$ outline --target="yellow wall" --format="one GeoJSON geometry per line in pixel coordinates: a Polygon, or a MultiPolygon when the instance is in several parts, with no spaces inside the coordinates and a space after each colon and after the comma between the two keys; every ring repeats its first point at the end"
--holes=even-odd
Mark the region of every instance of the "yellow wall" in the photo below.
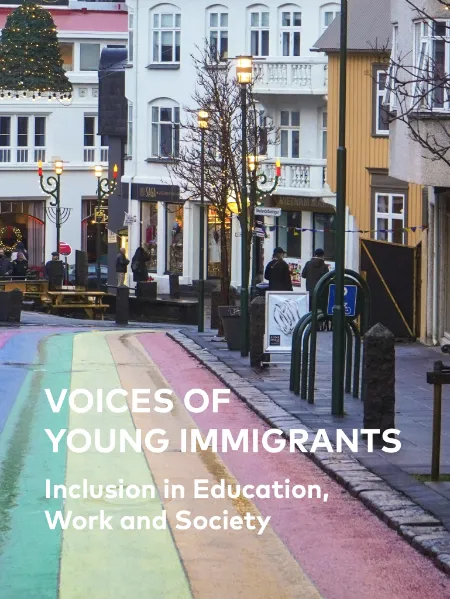
{"type": "MultiPolygon", "coordinates": [[[[372,64],[380,64],[380,56],[353,54],[349,54],[347,69],[347,195],[346,202],[352,215],[356,218],[358,228],[365,230],[371,228],[371,196],[369,168],[378,168],[389,169],[389,137],[372,137],[372,95],[373,91],[372,64]]],[[[332,53],[329,57],[328,75],[328,136],[327,177],[331,189],[336,192],[336,150],[338,146],[339,69],[339,56],[332,53]]],[[[408,195],[407,226],[422,226],[422,194],[421,187],[417,185],[410,185],[408,195]]],[[[417,233],[408,233],[408,244],[414,245],[420,241],[421,229],[417,233]]],[[[389,62],[387,56],[383,63],[389,62]]]]}

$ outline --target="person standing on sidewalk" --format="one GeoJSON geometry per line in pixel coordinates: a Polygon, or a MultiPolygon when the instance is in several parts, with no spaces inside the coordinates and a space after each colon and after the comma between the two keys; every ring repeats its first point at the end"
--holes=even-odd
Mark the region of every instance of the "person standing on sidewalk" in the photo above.
{"type": "Polygon", "coordinates": [[[125,248],[121,247],[117,256],[116,263],[117,286],[120,287],[125,285],[125,278],[129,261],[126,256],[126,252],[125,248]]]}
{"type": "Polygon", "coordinates": [[[319,248],[315,250],[314,256],[311,260],[307,262],[302,272],[302,278],[306,279],[306,289],[309,293],[309,308],[311,311],[312,305],[312,294],[320,278],[329,271],[329,267],[324,260],[324,253],[323,249],[319,248]]]}
{"type": "Polygon", "coordinates": [[[264,278],[269,281],[268,291],[293,291],[292,283],[291,279],[289,265],[284,261],[285,252],[280,246],[274,249],[273,259],[267,264],[265,271],[264,278]]]}

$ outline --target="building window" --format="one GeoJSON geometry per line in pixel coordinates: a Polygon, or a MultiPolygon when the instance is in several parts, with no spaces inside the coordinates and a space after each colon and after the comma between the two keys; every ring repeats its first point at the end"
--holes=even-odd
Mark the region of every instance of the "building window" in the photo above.
{"type": "Polygon", "coordinates": [[[126,154],[128,158],[132,158],[133,150],[133,103],[128,101],[128,112],[127,131],[126,154]]]}
{"type": "Polygon", "coordinates": [[[373,95],[373,134],[377,136],[387,136],[389,133],[389,114],[385,102],[386,85],[387,77],[387,72],[386,68],[378,68],[380,67],[374,69],[374,75],[373,84],[374,88],[373,95]]]}
{"type": "Polygon", "coordinates": [[[175,274],[183,274],[183,204],[166,204],[166,240],[167,246],[166,263],[167,261],[166,268],[167,272],[175,274]]]}
{"type": "Polygon", "coordinates": [[[93,116],[84,116],[84,162],[95,162],[95,154],[96,122],[96,118],[93,116]]]}
{"type": "Polygon", "coordinates": [[[0,116],[0,162],[11,162],[11,117],[7,116],[0,116]]]}
{"type": "Polygon", "coordinates": [[[324,250],[324,259],[330,261],[334,262],[335,238],[335,215],[323,213],[313,213],[313,251],[320,248],[324,250]]]}
{"type": "Polygon", "coordinates": [[[96,43],[80,43],[80,71],[98,71],[100,58],[100,44],[96,43]]]}
{"type": "Polygon", "coordinates": [[[300,112],[296,111],[281,111],[280,126],[280,136],[281,148],[280,152],[282,158],[299,158],[300,154],[299,148],[300,136],[300,112]]]}
{"type": "Polygon", "coordinates": [[[153,62],[158,63],[180,63],[180,58],[181,19],[181,14],[177,13],[153,13],[153,62]]]}
{"type": "Polygon", "coordinates": [[[46,117],[40,117],[36,116],[34,119],[34,162],[45,161],[46,159],[46,117]]]}
{"type": "Polygon", "coordinates": [[[301,29],[302,19],[301,11],[283,11],[281,13],[281,23],[280,28],[281,34],[282,56],[300,56],[301,29]]]}
{"type": "Polygon", "coordinates": [[[328,115],[326,110],[321,113],[321,149],[322,159],[327,159],[327,119],[328,115]]]}
{"type": "Polygon", "coordinates": [[[134,13],[129,11],[128,16],[128,48],[127,46],[128,52],[128,62],[133,64],[134,56],[134,13]]]}
{"type": "Polygon", "coordinates": [[[250,12],[250,52],[252,56],[259,57],[269,56],[269,33],[270,13],[264,11],[250,12]]]}
{"type": "Polygon", "coordinates": [[[302,219],[302,212],[297,212],[283,211],[281,215],[278,219],[277,238],[277,245],[286,250],[288,258],[301,258],[301,231],[295,229],[301,229],[302,219]]]}
{"type": "Polygon", "coordinates": [[[141,243],[145,244],[146,249],[150,255],[150,259],[148,265],[148,270],[151,272],[157,272],[157,259],[158,239],[157,235],[158,225],[158,204],[155,202],[141,202],[141,243]]]}
{"type": "Polygon", "coordinates": [[[29,118],[25,116],[19,116],[17,119],[17,162],[28,162],[28,150],[29,128],[29,118]]]}
{"type": "Polygon", "coordinates": [[[168,107],[152,106],[152,120],[151,151],[152,157],[170,158],[179,157],[180,128],[180,111],[179,107],[168,107]]]}
{"type": "Polygon", "coordinates": [[[329,4],[321,7],[321,27],[323,32],[329,27],[334,20],[340,13],[340,8],[339,4],[329,4]]]}
{"type": "Polygon", "coordinates": [[[405,235],[403,230],[404,226],[405,198],[405,194],[383,193],[375,193],[375,218],[376,238],[377,240],[403,244],[405,235]]]}
{"type": "Polygon", "coordinates": [[[385,106],[389,108],[392,111],[396,110],[397,106],[397,97],[396,80],[398,69],[399,60],[398,41],[398,25],[394,25],[393,29],[391,57],[385,91],[384,102],[385,106]]]}
{"type": "Polygon", "coordinates": [[[228,12],[211,12],[209,15],[209,41],[211,53],[217,57],[217,59],[222,61],[228,58],[228,12]]]}
{"type": "Polygon", "coordinates": [[[18,116],[17,117],[3,116],[0,119],[0,163],[35,163],[39,161],[45,161],[46,157],[45,139],[46,127],[46,117],[18,116]],[[12,140],[15,140],[15,144],[12,148],[12,140]]]}
{"type": "Polygon", "coordinates": [[[74,62],[73,58],[74,50],[74,43],[60,43],[59,46],[60,48],[61,58],[63,62],[63,67],[65,71],[74,71],[74,62]]]}

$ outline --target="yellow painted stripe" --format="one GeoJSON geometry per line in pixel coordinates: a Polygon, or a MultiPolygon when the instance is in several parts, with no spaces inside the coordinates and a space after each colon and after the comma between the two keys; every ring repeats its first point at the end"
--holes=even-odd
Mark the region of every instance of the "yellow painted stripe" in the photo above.
{"type": "MultiPolygon", "coordinates": [[[[66,515],[71,509],[76,515],[88,516],[95,515],[102,509],[114,517],[116,526],[113,531],[95,529],[79,531],[71,529],[64,532],[60,584],[60,599],[132,599],[143,596],[165,599],[188,599],[192,597],[185,574],[169,531],[124,531],[118,525],[120,518],[125,515],[153,517],[161,513],[162,508],[159,500],[79,500],[67,499],[65,506],[66,515]]],[[[130,451],[123,454],[117,452],[104,454],[91,449],[88,453],[78,454],[69,452],[67,466],[66,485],[79,484],[86,478],[90,484],[116,484],[121,477],[128,484],[154,484],[143,454],[130,451]]],[[[84,388],[93,391],[100,389],[107,391],[121,386],[111,354],[103,333],[88,333],[76,336],[74,341],[73,358],[72,390],[84,388]]],[[[112,429],[126,429],[132,435],[134,428],[129,412],[117,415],[107,411],[102,413],[92,412],[82,415],[72,412],[70,416],[70,430],[81,428],[93,434],[95,429],[101,429],[103,433],[112,429]]]]}
{"type": "MultiPolygon", "coordinates": [[[[259,515],[258,511],[250,501],[240,498],[233,500],[201,500],[193,498],[193,480],[197,478],[206,479],[212,484],[223,477],[230,485],[237,482],[219,457],[211,452],[201,452],[194,454],[179,452],[180,429],[185,428],[198,428],[181,401],[175,397],[175,407],[171,413],[162,415],[155,413],[133,415],[136,427],[146,431],[159,426],[167,431],[172,451],[161,454],[146,452],[146,457],[158,486],[161,490],[165,479],[169,479],[172,484],[182,484],[187,491],[185,499],[164,500],[175,540],[189,578],[193,594],[198,599],[320,599],[320,594],[288,550],[269,525],[263,535],[257,535],[255,531],[214,531],[210,529],[181,531],[176,528],[176,513],[180,510],[192,511],[192,517],[221,515],[227,509],[230,517],[241,515],[247,511],[259,515]]],[[[118,368],[122,387],[130,392],[139,380],[139,387],[153,390],[170,387],[137,339],[129,335],[108,335],[108,342],[118,368]]]]}

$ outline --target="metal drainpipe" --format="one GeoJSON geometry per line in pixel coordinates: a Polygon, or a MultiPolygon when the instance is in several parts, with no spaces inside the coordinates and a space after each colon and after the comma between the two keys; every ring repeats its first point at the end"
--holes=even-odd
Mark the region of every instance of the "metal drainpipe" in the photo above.
{"type": "Polygon", "coordinates": [[[425,338],[426,342],[433,340],[433,295],[434,273],[434,237],[435,233],[434,228],[434,215],[435,205],[428,201],[428,207],[429,221],[430,225],[427,238],[427,278],[426,301],[426,305],[432,308],[426,311],[426,325],[425,338]]]}

